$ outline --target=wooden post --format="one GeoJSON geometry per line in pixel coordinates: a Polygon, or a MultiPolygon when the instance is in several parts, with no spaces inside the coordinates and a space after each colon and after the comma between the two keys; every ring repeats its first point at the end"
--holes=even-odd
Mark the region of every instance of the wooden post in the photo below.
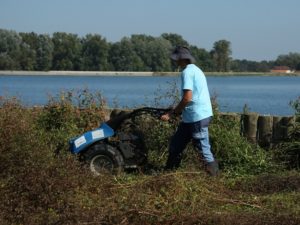
{"type": "Polygon", "coordinates": [[[268,148],[271,146],[272,137],[273,125],[273,117],[271,116],[259,116],[258,121],[258,142],[261,147],[268,148]]]}
{"type": "Polygon", "coordinates": [[[253,143],[257,143],[257,124],[259,115],[256,113],[248,113],[242,115],[242,132],[243,136],[245,136],[249,141],[253,143]]]}
{"type": "Polygon", "coordinates": [[[284,134],[282,124],[282,117],[280,116],[274,116],[273,119],[273,128],[272,143],[276,144],[280,142],[282,139],[283,141],[284,134]]]}
{"type": "Polygon", "coordinates": [[[295,123],[295,116],[289,116],[287,117],[283,117],[281,123],[283,130],[283,139],[288,139],[289,137],[290,132],[293,127],[295,123]]]}

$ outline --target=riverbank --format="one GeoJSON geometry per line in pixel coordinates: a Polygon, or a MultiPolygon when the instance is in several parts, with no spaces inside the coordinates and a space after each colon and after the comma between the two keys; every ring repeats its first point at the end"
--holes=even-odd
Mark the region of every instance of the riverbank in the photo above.
{"type": "MultiPolygon", "coordinates": [[[[16,71],[0,70],[0,75],[6,75],[35,76],[62,76],[60,75],[67,76],[122,76],[175,76],[179,74],[179,72],[150,72],[136,71],[138,72],[132,71],[16,71]]],[[[274,73],[268,72],[264,73],[254,72],[205,72],[206,75],[211,76],[300,76],[300,71],[296,71],[295,73],[274,73]]]]}

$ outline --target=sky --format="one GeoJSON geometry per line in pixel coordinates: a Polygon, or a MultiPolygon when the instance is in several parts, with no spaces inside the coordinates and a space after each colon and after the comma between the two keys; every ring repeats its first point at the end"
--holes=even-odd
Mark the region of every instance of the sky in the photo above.
{"type": "Polygon", "coordinates": [[[133,34],[144,34],[158,37],[164,33],[172,33],[179,34],[190,44],[210,51],[213,47],[214,42],[225,39],[231,43],[232,59],[244,59],[257,61],[266,60],[274,60],[280,55],[292,52],[300,52],[300,0],[0,0],[0,29],[6,29],[18,32],[32,32],[51,35],[55,32],[64,32],[77,34],[82,37],[88,34],[99,34],[109,42],[118,42],[124,37],[129,37],[133,34]]]}

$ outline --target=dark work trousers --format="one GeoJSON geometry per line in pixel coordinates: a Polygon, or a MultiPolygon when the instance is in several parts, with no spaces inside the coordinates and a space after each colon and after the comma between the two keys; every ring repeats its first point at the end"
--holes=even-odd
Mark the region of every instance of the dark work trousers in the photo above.
{"type": "Polygon", "coordinates": [[[214,161],[214,157],[211,151],[211,147],[209,142],[209,138],[208,127],[211,117],[192,123],[185,123],[181,122],[178,127],[177,130],[173,136],[169,148],[169,154],[166,165],[165,169],[174,169],[179,168],[182,157],[182,153],[186,147],[188,143],[192,140],[199,152],[203,157],[204,161],[208,163],[214,161]]]}

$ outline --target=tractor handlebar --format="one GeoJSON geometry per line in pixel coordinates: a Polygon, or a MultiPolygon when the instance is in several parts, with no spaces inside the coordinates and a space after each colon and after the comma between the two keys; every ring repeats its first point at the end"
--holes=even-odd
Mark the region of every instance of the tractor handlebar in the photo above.
{"type": "Polygon", "coordinates": [[[128,119],[134,117],[138,115],[145,114],[150,114],[150,115],[155,117],[159,117],[170,110],[170,109],[161,108],[147,107],[142,107],[144,108],[139,108],[134,110],[131,112],[127,112],[123,111],[116,115],[106,122],[109,126],[115,130],[117,129],[122,122],[126,119],[128,119]]]}

